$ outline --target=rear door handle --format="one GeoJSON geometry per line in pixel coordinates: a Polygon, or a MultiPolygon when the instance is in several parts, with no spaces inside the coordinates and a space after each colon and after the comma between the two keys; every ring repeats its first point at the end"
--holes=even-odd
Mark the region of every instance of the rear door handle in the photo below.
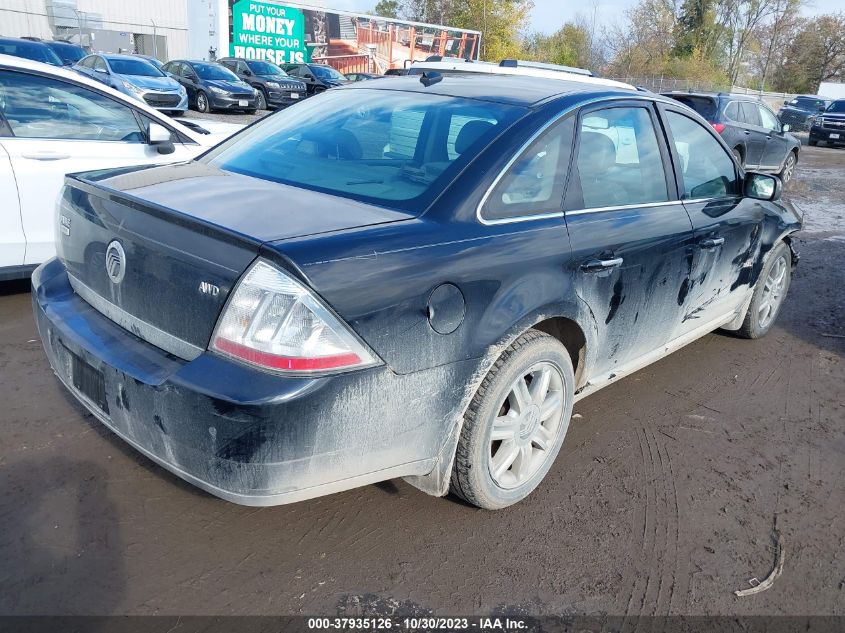
{"type": "Polygon", "coordinates": [[[714,249],[724,244],[726,238],[720,237],[718,238],[707,238],[700,241],[699,244],[700,248],[709,250],[710,249],[714,249]]]}
{"type": "Polygon", "coordinates": [[[23,158],[27,159],[43,161],[49,161],[69,159],[71,155],[67,154],[62,154],[50,152],[41,152],[43,153],[38,153],[22,154],[23,158]]]}
{"type": "Polygon", "coordinates": [[[606,259],[592,259],[585,262],[580,266],[583,272],[598,272],[619,267],[623,264],[623,258],[617,257],[618,258],[606,259]]]}

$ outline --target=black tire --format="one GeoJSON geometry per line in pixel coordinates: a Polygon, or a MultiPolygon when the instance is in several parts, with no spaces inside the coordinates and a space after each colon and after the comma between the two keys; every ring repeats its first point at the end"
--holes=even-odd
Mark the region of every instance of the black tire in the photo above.
{"type": "Polygon", "coordinates": [[[751,303],[742,326],[737,332],[738,336],[749,339],[757,339],[766,335],[770,330],[776,321],[790,286],[792,270],[792,255],[788,246],[784,242],[779,242],[770,253],[757,281],[751,303]],[[769,276],[780,259],[785,262],[785,275],[782,290],[779,294],[779,300],[770,318],[761,324],[760,316],[769,276]]]}
{"type": "Polygon", "coordinates": [[[784,166],[780,173],[778,174],[784,184],[788,183],[794,175],[794,171],[798,159],[797,152],[793,150],[788,155],[784,163],[784,166]]]}
{"type": "Polygon", "coordinates": [[[818,141],[812,139],[808,141],[809,146],[813,146],[814,147],[818,145],[818,141]]]}
{"type": "Polygon", "coordinates": [[[204,91],[198,91],[196,98],[196,107],[197,111],[202,113],[206,113],[210,112],[210,105],[208,97],[204,91]]]}
{"type": "Polygon", "coordinates": [[[176,118],[180,117],[184,115],[184,111],[178,110],[176,111],[171,111],[170,115],[172,118],[176,118]]]}
{"type": "MultiPolygon", "coordinates": [[[[571,359],[565,347],[555,338],[536,330],[530,330],[518,338],[498,359],[481,383],[466,412],[456,452],[450,486],[451,492],[469,503],[484,509],[500,509],[521,501],[533,491],[546,475],[559,452],[571,418],[574,394],[574,374],[571,359]],[[537,453],[537,469],[521,483],[508,488],[498,484],[490,471],[491,455],[495,454],[492,433],[494,421],[508,405],[508,397],[514,384],[540,363],[559,372],[559,386],[562,403],[559,415],[553,416],[557,424],[547,448],[537,453]]],[[[532,452],[540,448],[531,444],[531,439],[525,440],[520,426],[520,433],[513,436],[528,443],[532,452]]],[[[546,423],[534,421],[534,429],[546,423]]]]}
{"type": "Polygon", "coordinates": [[[268,109],[268,100],[267,95],[264,88],[261,86],[258,90],[258,98],[257,109],[262,111],[268,109]]]}
{"type": "Polygon", "coordinates": [[[244,111],[244,113],[248,115],[255,115],[257,111],[258,110],[253,109],[249,109],[244,111]]]}

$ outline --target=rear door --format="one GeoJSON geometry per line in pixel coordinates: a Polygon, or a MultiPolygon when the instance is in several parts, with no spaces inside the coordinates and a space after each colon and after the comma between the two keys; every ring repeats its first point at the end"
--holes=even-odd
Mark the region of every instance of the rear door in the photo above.
{"type": "Polygon", "coordinates": [[[693,241],[692,226],[683,205],[678,199],[669,155],[652,101],[629,101],[583,109],[579,116],[575,159],[566,193],[565,216],[572,247],[572,271],[579,297],[589,306],[599,331],[595,375],[609,373],[654,350],[674,337],[682,319],[684,290],[689,284],[690,263],[688,257],[693,241]]]}
{"type": "Polygon", "coordinates": [[[0,89],[3,93],[3,114],[9,125],[2,144],[8,154],[18,188],[23,232],[26,238],[25,264],[38,264],[53,256],[56,225],[56,202],[65,174],[96,169],[184,160],[190,156],[191,150],[177,141],[175,153],[162,155],[147,142],[146,131],[131,107],[84,86],[47,76],[3,69],[0,73],[0,89]],[[32,99],[32,94],[38,94],[40,99],[32,99]]]}
{"type": "Polygon", "coordinates": [[[759,202],[742,196],[742,181],[731,157],[712,130],[681,110],[665,104],[661,109],[676,166],[677,184],[692,222],[695,238],[694,247],[690,252],[691,263],[689,284],[678,298],[683,310],[681,333],[696,329],[723,319],[742,304],[750,287],[751,267],[759,252],[764,210],[759,202]]]}
{"type": "Polygon", "coordinates": [[[741,115],[743,131],[745,138],[746,153],[744,162],[746,167],[750,169],[755,169],[759,167],[763,158],[767,141],[768,133],[763,127],[759,112],[756,103],[749,101],[740,101],[738,104],[741,115]]]}
{"type": "Polygon", "coordinates": [[[764,153],[761,162],[760,169],[775,172],[779,172],[790,149],[790,143],[785,137],[782,131],[782,127],[776,116],[766,107],[761,104],[757,105],[762,124],[762,126],[768,133],[764,153]]]}

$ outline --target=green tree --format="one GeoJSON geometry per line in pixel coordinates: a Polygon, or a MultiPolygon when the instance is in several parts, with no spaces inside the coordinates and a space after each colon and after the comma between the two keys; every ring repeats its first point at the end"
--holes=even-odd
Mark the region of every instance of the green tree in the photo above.
{"type": "Polygon", "coordinates": [[[400,5],[399,0],[379,0],[374,9],[373,14],[379,16],[390,18],[399,18],[399,9],[400,5]]]}

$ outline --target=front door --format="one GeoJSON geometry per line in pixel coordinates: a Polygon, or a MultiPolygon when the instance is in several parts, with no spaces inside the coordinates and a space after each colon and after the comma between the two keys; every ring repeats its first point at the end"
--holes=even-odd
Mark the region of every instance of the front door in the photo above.
{"type": "Polygon", "coordinates": [[[566,193],[565,214],[573,254],[571,271],[579,297],[588,305],[596,324],[599,344],[592,378],[609,379],[616,370],[658,348],[673,338],[682,320],[685,290],[688,286],[693,235],[689,217],[677,195],[669,154],[652,104],[637,101],[583,110],[579,117],[575,159],[566,193]]]}
{"type": "Polygon", "coordinates": [[[750,290],[753,263],[758,260],[764,211],[760,202],[742,196],[742,183],[730,155],[711,130],[681,110],[666,106],[662,109],[678,169],[678,186],[693,225],[695,237],[690,283],[683,298],[682,333],[725,319],[740,306],[750,290]]]}

